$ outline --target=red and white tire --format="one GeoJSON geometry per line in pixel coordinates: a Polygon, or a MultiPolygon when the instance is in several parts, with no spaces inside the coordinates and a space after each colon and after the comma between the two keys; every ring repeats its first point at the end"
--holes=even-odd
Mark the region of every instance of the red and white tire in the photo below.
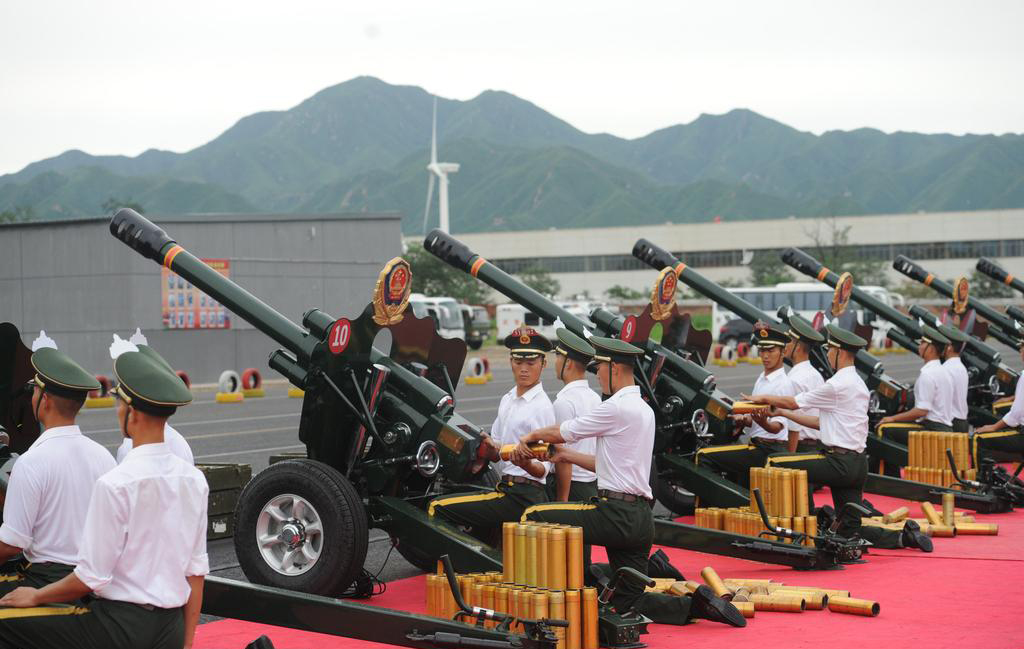
{"type": "Polygon", "coordinates": [[[243,390],[252,390],[259,389],[262,385],[262,378],[260,372],[255,368],[249,368],[244,370],[241,376],[241,386],[243,390]]]}

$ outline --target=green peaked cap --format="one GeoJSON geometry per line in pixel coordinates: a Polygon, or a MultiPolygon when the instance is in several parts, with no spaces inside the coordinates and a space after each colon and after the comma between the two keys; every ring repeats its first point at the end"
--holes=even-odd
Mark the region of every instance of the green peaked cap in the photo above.
{"type": "Polygon", "coordinates": [[[859,336],[836,325],[831,323],[826,326],[828,337],[828,341],[829,345],[849,351],[857,351],[867,346],[867,341],[859,336]]]}
{"type": "Polygon", "coordinates": [[[803,342],[815,344],[819,344],[824,343],[825,338],[821,333],[814,329],[811,323],[801,316],[794,314],[789,317],[788,323],[789,325],[789,335],[803,342]]]}
{"type": "Polygon", "coordinates": [[[594,347],[584,339],[565,328],[559,328],[556,332],[558,343],[555,348],[555,352],[566,356],[573,360],[585,363],[589,362],[596,352],[594,347]]]}
{"type": "Polygon", "coordinates": [[[594,347],[596,353],[593,360],[602,361],[606,361],[610,360],[616,363],[622,363],[631,364],[635,362],[636,358],[643,354],[643,350],[624,341],[617,339],[593,336],[589,340],[590,344],[594,347]]]}
{"type": "Polygon", "coordinates": [[[169,416],[180,406],[186,405],[192,401],[192,394],[181,379],[169,370],[166,362],[161,362],[148,353],[140,352],[124,352],[114,361],[114,371],[118,382],[117,393],[132,406],[148,413],[160,416],[169,416]]]}
{"type": "Polygon", "coordinates": [[[968,335],[963,332],[958,328],[948,324],[941,324],[939,330],[950,342],[957,343],[965,343],[968,339],[968,335]]]}
{"type": "Polygon", "coordinates": [[[940,349],[951,342],[950,340],[936,329],[926,324],[922,329],[923,332],[922,339],[930,343],[937,345],[940,349]]]}
{"type": "Polygon", "coordinates": [[[36,385],[43,389],[56,395],[72,399],[83,399],[89,391],[98,390],[102,387],[98,380],[91,374],[85,370],[66,354],[56,349],[49,347],[43,347],[34,352],[31,357],[31,362],[36,372],[36,385]]]}

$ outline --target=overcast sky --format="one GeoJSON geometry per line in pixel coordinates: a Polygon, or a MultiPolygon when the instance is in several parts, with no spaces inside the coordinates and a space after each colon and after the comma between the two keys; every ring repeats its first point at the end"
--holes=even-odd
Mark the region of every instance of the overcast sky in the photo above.
{"type": "Polygon", "coordinates": [[[483,2],[272,2],[93,0],[4,0],[0,5],[0,173],[16,171],[28,163],[75,147],[94,154],[137,154],[150,147],[184,152],[217,136],[243,116],[260,110],[287,109],[323,88],[360,75],[373,75],[391,83],[418,85],[445,98],[468,99],[487,89],[503,89],[533,102],[583,130],[633,137],[701,115],[745,107],[809,132],[872,126],[886,131],[1024,133],[1024,5],[1023,1],[747,2],[483,2]]]}

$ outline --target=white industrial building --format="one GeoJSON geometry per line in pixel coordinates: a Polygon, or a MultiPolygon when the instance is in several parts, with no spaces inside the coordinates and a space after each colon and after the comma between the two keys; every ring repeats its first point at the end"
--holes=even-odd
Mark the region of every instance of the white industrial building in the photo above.
{"type": "MultiPolygon", "coordinates": [[[[900,253],[912,258],[941,279],[971,274],[978,257],[994,258],[1012,273],[1024,274],[1024,209],[815,218],[796,218],[688,224],[641,225],[605,228],[569,229],[463,234],[454,234],[473,250],[512,274],[535,265],[549,271],[560,283],[563,297],[587,292],[597,298],[615,284],[646,292],[656,277],[652,269],[631,256],[633,244],[641,236],[669,251],[714,281],[730,279],[745,285],[750,277],[749,270],[741,264],[745,253],[767,251],[775,254],[789,246],[803,247],[813,254],[815,239],[832,242],[831,230],[848,228],[847,242],[862,259],[890,262],[900,253]]],[[[888,264],[892,284],[899,286],[905,279],[888,264]]]]}

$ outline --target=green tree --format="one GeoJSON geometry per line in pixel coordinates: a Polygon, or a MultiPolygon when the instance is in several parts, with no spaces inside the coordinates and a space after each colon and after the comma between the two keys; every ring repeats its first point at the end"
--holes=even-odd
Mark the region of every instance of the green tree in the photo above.
{"type": "Polygon", "coordinates": [[[105,213],[112,213],[121,208],[128,208],[132,209],[140,214],[144,214],[145,212],[142,205],[134,201],[130,198],[124,200],[111,196],[101,205],[101,210],[105,213]]]}
{"type": "Polygon", "coordinates": [[[533,265],[523,270],[519,273],[519,277],[522,282],[539,293],[548,297],[552,297],[557,296],[561,289],[560,283],[550,275],[550,273],[537,265],[533,265]]]}
{"type": "Polygon", "coordinates": [[[1015,296],[1014,290],[1008,286],[991,278],[975,268],[969,278],[969,284],[970,288],[969,293],[972,297],[985,298],[1006,298],[1015,296]]]}
{"type": "Polygon", "coordinates": [[[482,282],[448,265],[423,248],[421,243],[411,243],[403,256],[410,264],[412,270],[413,282],[412,290],[430,296],[448,296],[469,304],[482,304],[490,295],[490,289],[482,282]]]}
{"type": "Polygon", "coordinates": [[[611,300],[625,301],[642,299],[645,295],[643,292],[635,290],[625,286],[616,284],[610,287],[604,291],[604,295],[611,300]]]}
{"type": "Polygon", "coordinates": [[[773,286],[779,283],[796,281],[794,276],[779,258],[778,254],[774,251],[763,250],[755,253],[748,267],[750,271],[751,281],[754,286],[773,286]]]}
{"type": "Polygon", "coordinates": [[[915,299],[927,299],[938,296],[933,289],[919,282],[912,280],[905,280],[893,291],[900,294],[906,298],[915,299]]]}
{"type": "Polygon", "coordinates": [[[0,211],[0,223],[5,223],[26,222],[35,220],[35,215],[33,207],[29,206],[15,206],[14,208],[7,210],[0,211]]]}
{"type": "Polygon", "coordinates": [[[805,233],[813,240],[812,253],[822,264],[838,273],[848,272],[852,274],[856,285],[876,285],[886,287],[890,284],[887,274],[887,262],[863,260],[858,258],[856,246],[849,244],[849,234],[851,226],[841,226],[835,216],[815,219],[813,228],[805,229],[805,233]]]}

